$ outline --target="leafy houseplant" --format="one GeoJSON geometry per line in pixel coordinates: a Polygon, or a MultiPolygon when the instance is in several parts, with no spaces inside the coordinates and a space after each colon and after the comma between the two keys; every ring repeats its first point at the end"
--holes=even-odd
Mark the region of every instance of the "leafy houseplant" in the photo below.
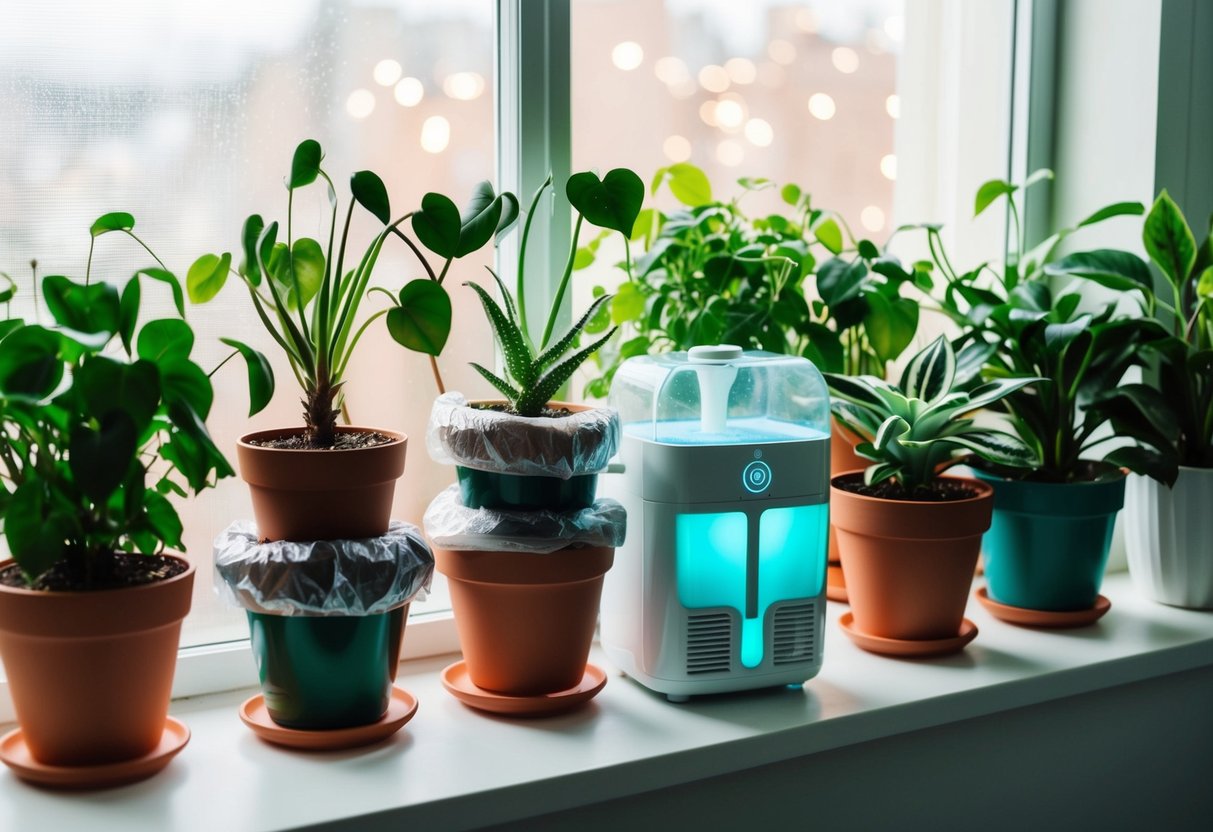
{"type": "Polygon", "coordinates": [[[976,424],[967,414],[1000,401],[1039,379],[998,380],[967,393],[956,388],[956,357],[949,342],[940,337],[910,361],[898,387],[874,377],[826,376],[833,394],[835,415],[864,439],[855,450],[875,463],[864,471],[834,476],[831,485],[831,508],[853,613],[853,636],[868,649],[931,653],[960,649],[976,630],[962,633],[963,612],[979,549],[980,536],[991,522],[992,488],[975,480],[939,476],[967,452],[1008,465],[1025,465],[1033,459],[1031,449],[1015,435],[976,424]],[[865,642],[865,636],[903,643],[865,642]]]}
{"type": "MultiPolygon", "coordinates": [[[[595,504],[596,476],[616,450],[620,425],[615,411],[551,401],[573,372],[614,333],[608,332],[581,346],[577,342],[596,312],[609,302],[609,296],[599,297],[566,333],[557,336],[554,325],[571,277],[580,228],[586,222],[627,235],[632,231],[643,197],[643,185],[633,172],[616,168],[601,178],[590,172],[574,174],[566,184],[566,195],[578,214],[570,253],[542,334],[533,344],[521,300],[528,233],[539,201],[551,178],[539,188],[528,210],[520,246],[517,302],[498,278],[501,304],[480,286],[470,284],[480,300],[505,360],[503,376],[477,364],[472,365],[506,400],[466,404],[452,393],[438,398],[431,419],[431,430],[443,454],[457,465],[460,493],[439,495],[431,509],[456,496],[459,510],[475,509],[480,516],[527,518],[527,513],[542,512],[566,529],[578,529],[577,515],[595,504]]],[[[477,691],[489,690],[544,709],[568,707],[593,695],[600,686],[586,686],[588,656],[605,574],[614,561],[613,547],[572,543],[563,536],[524,541],[508,551],[494,537],[485,537],[483,545],[452,549],[435,546],[436,568],[448,577],[455,618],[472,688],[462,688],[444,675],[449,688],[477,707],[485,706],[477,691]]]]}
{"type": "Polygon", "coordinates": [[[1151,475],[1128,478],[1125,529],[1131,575],[1140,590],[1150,598],[1173,605],[1213,609],[1213,559],[1208,556],[1208,541],[1213,538],[1213,518],[1203,508],[1213,503],[1213,235],[1207,232],[1202,243],[1198,242],[1179,208],[1164,189],[1146,218],[1143,234],[1145,249],[1163,277],[1161,298],[1145,280],[1145,264],[1126,257],[1118,261],[1130,268],[1102,273],[1099,279],[1140,292],[1146,314],[1157,316],[1168,334],[1146,346],[1147,367],[1155,383],[1124,384],[1101,395],[1097,408],[1120,433],[1137,438],[1138,446],[1119,449],[1109,458],[1151,475]]]}
{"type": "MultiPolygon", "coordinates": [[[[6,320],[0,345],[0,423],[5,437],[0,455],[0,515],[13,560],[0,565],[0,644],[25,742],[39,763],[68,766],[120,761],[150,753],[164,733],[180,625],[190,606],[193,566],[167,551],[181,548],[182,524],[169,498],[202,491],[234,473],[204,427],[214,397],[208,374],[191,359],[195,337],[185,319],[181,283],[162,264],[136,271],[121,291],[114,284],[91,281],[92,248],[83,282],[55,275],[41,281],[41,298],[55,325],[6,320]],[[169,285],[179,317],[139,321],[144,277],[169,285]],[[89,686],[63,685],[61,679],[87,672],[89,686]]],[[[223,339],[248,360],[252,413],[268,403],[274,382],[263,357],[240,342],[223,339]]],[[[103,215],[91,228],[93,241],[110,232],[125,233],[147,248],[133,232],[134,218],[125,212],[103,215]]]]}
{"type": "MultiPolygon", "coordinates": [[[[235,273],[243,281],[259,318],[287,358],[302,391],[304,428],[263,431],[242,436],[238,448],[242,476],[250,483],[259,530],[270,539],[306,540],[374,537],[387,531],[395,482],[404,470],[405,436],[391,431],[335,425],[342,411],[345,374],[359,341],[375,319],[421,313],[433,326],[422,326],[422,334],[445,340],[444,324],[449,331],[450,304],[439,283],[452,259],[484,246],[494,227],[474,245],[471,235],[458,237],[460,221],[456,212],[456,246],[439,276],[402,292],[403,312],[383,308],[359,322],[360,305],[372,290],[371,278],[385,243],[394,236],[416,251],[416,246],[400,229],[407,219],[421,232],[420,212],[409,212],[393,221],[387,190],[381,178],[371,171],[357,171],[350,179],[351,198],[338,234],[338,195],[332,179],[322,167],[323,151],[315,140],[306,140],[297,146],[285,184],[289,195],[284,240],[278,241],[279,225],[254,214],[245,221],[242,236],[243,259],[235,273]],[[331,209],[327,241],[294,236],[292,212],[296,191],[322,180],[331,209]],[[360,205],[383,225],[359,257],[350,246],[350,230],[355,205],[360,205]],[[324,449],[350,451],[341,455],[312,453],[324,449]]],[[[196,303],[209,302],[224,286],[231,270],[232,256],[207,254],[192,265],[186,283],[191,298],[196,303]]],[[[503,204],[496,198],[490,200],[500,214],[503,204]]]]}
{"type": "MultiPolygon", "coordinates": [[[[1150,461],[1143,456],[1096,449],[1125,432],[1122,421],[1110,419],[1111,433],[1101,430],[1109,415],[1103,402],[1147,348],[1165,334],[1156,322],[1122,315],[1116,308],[1125,291],[1149,283],[1148,269],[1133,255],[1113,250],[1080,251],[1057,258],[1058,243],[1072,233],[1115,216],[1140,215],[1144,210],[1139,203],[1117,203],[1099,210],[1075,226],[1061,230],[1028,251],[1018,230],[1015,196],[1022,188],[996,179],[978,190],[977,214],[1001,197],[1007,196],[1016,232],[1000,272],[987,264],[958,275],[934,234],[931,247],[946,284],[939,308],[966,330],[958,341],[962,380],[1037,377],[1036,381],[1004,399],[1017,433],[1032,450],[1035,458],[1029,467],[1011,470],[989,462],[977,465],[977,475],[993,484],[996,493],[994,519],[984,545],[989,598],[999,604],[1045,612],[1039,623],[1068,623],[1066,616],[1048,616],[1093,609],[1111,541],[1113,521],[1123,502],[1124,476],[1119,466],[1141,467],[1150,461]],[[1108,301],[1082,297],[1082,281],[1055,290],[1049,278],[1081,278],[1103,284],[1119,293],[1108,301]]],[[[1047,170],[1029,177],[1024,189],[1052,176],[1047,170]]]]}

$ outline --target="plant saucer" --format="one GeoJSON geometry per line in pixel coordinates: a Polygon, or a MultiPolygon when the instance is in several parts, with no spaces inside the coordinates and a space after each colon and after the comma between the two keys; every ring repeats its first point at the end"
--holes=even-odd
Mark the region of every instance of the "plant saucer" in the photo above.
{"type": "Polygon", "coordinates": [[[498,693],[483,689],[472,683],[465,661],[460,660],[442,670],[442,682],[447,691],[469,707],[497,714],[513,716],[548,716],[571,710],[587,702],[603,689],[607,681],[606,672],[592,664],[587,664],[585,672],[580,682],[571,688],[556,693],[517,696],[498,693]]]}
{"type": "Polygon", "coordinates": [[[393,687],[387,711],[377,722],[347,728],[310,730],[289,728],[278,724],[270,717],[262,694],[257,694],[244,702],[239,711],[241,720],[260,738],[269,743],[299,750],[318,751],[338,750],[363,746],[379,742],[393,735],[415,715],[419,701],[410,693],[398,687],[393,687]]]}
{"type": "Polygon", "coordinates": [[[19,728],[0,738],[0,761],[9,766],[20,779],[47,788],[80,790],[109,788],[143,780],[161,771],[188,743],[191,733],[186,724],[168,716],[159,744],[150,752],[140,757],[111,763],[77,766],[52,765],[39,762],[32,755],[19,728]]]}
{"type": "Polygon", "coordinates": [[[940,639],[916,640],[886,638],[861,632],[853,626],[853,613],[847,612],[840,617],[839,624],[843,631],[855,644],[866,651],[882,655],[910,658],[918,658],[947,655],[961,650],[977,636],[979,630],[972,621],[963,618],[958,636],[940,639]]]}
{"type": "Polygon", "coordinates": [[[977,588],[974,594],[978,601],[997,619],[1020,626],[1061,629],[1086,626],[1094,623],[1105,615],[1111,607],[1111,601],[1103,595],[1098,595],[1095,604],[1089,609],[1070,611],[1053,611],[1032,609],[1003,604],[989,597],[987,587],[977,588]]]}
{"type": "Polygon", "coordinates": [[[845,582],[845,578],[840,564],[830,563],[827,568],[827,577],[826,596],[828,600],[841,603],[849,603],[845,582]]]}

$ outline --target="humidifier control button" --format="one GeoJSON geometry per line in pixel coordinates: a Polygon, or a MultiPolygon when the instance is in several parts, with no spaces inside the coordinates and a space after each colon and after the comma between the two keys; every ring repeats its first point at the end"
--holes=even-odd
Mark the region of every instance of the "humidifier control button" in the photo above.
{"type": "Polygon", "coordinates": [[[743,471],[743,484],[747,491],[756,494],[763,493],[770,490],[770,485],[772,477],[770,466],[765,462],[756,460],[748,464],[743,471]]]}

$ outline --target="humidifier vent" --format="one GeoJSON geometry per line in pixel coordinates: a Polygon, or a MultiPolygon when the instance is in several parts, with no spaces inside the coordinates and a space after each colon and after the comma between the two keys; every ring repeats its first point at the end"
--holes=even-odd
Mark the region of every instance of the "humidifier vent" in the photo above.
{"type": "Polygon", "coordinates": [[[815,603],[810,603],[785,605],[777,609],[774,616],[773,633],[773,664],[780,665],[812,661],[815,642],[815,603]]]}
{"type": "Polygon", "coordinates": [[[687,674],[696,674],[724,672],[730,671],[733,648],[732,641],[733,626],[730,615],[725,612],[691,615],[688,619],[687,642],[687,674]]]}

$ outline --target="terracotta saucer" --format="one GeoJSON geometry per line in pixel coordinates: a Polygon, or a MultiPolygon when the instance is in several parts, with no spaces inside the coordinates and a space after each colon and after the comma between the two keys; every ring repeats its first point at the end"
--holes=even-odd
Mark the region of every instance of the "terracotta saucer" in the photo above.
{"type": "Polygon", "coordinates": [[[161,771],[188,742],[192,733],[186,725],[172,717],[168,717],[159,744],[149,753],[137,758],[113,763],[83,766],[63,766],[43,764],[34,759],[25,742],[21,729],[17,729],[0,738],[0,760],[10,767],[19,778],[38,785],[58,789],[102,789],[135,782],[145,779],[161,771]]]}
{"type": "Polygon", "coordinates": [[[867,651],[883,655],[912,658],[947,655],[961,650],[977,636],[979,630],[974,623],[967,619],[962,619],[960,633],[955,637],[931,640],[912,640],[894,639],[866,634],[853,627],[853,613],[847,612],[840,617],[839,624],[846,635],[858,646],[867,651]]]}
{"type": "Polygon", "coordinates": [[[1108,612],[1111,606],[1110,600],[1102,595],[1098,596],[1093,607],[1085,610],[1069,611],[1049,611],[1024,608],[999,603],[988,596],[987,588],[983,586],[977,589],[974,594],[980,603],[995,617],[1003,621],[1021,626],[1062,629],[1086,626],[1095,622],[1108,612]]]}
{"type": "Polygon", "coordinates": [[[830,563],[827,568],[827,579],[826,596],[828,600],[843,603],[848,603],[848,596],[846,588],[844,575],[840,564],[830,563]]]}
{"type": "Polygon", "coordinates": [[[606,672],[592,664],[587,664],[585,673],[580,683],[572,688],[554,693],[529,696],[510,696],[492,692],[478,687],[472,683],[464,661],[459,661],[443,669],[441,679],[447,691],[469,707],[499,714],[517,716],[543,716],[552,715],[573,709],[587,702],[603,689],[607,681],[606,672]]]}
{"type": "Polygon", "coordinates": [[[270,743],[300,750],[330,751],[369,745],[383,740],[395,733],[415,715],[419,703],[412,694],[398,687],[393,687],[387,713],[375,723],[347,728],[319,730],[305,730],[288,728],[277,724],[270,717],[262,694],[257,694],[243,703],[239,712],[241,720],[263,740],[270,743]]]}

